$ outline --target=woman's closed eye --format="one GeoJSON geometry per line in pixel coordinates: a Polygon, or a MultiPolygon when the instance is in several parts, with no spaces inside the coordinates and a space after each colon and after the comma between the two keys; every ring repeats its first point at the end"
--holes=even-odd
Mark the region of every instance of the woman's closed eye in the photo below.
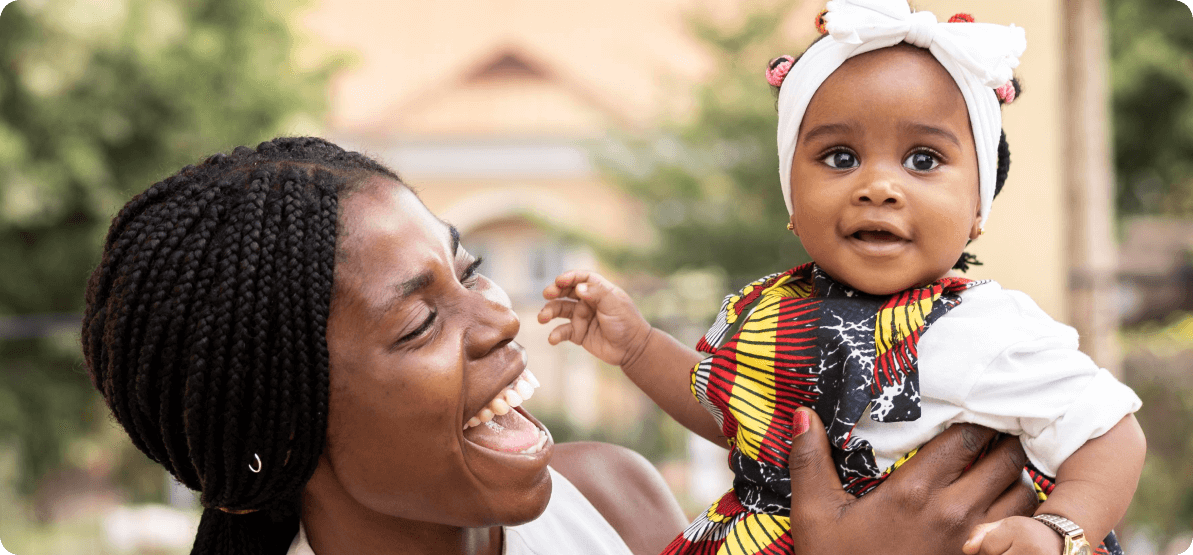
{"type": "Polygon", "coordinates": [[[471,288],[475,286],[480,279],[479,268],[484,261],[484,257],[477,257],[470,265],[466,267],[459,279],[461,284],[468,288],[471,288]]]}
{"type": "Polygon", "coordinates": [[[919,150],[909,155],[903,162],[903,166],[908,169],[921,172],[925,172],[933,170],[940,166],[941,162],[941,156],[933,151],[923,150],[919,150]]]}
{"type": "Polygon", "coordinates": [[[438,316],[438,312],[434,310],[430,310],[424,320],[418,327],[399,338],[392,346],[396,348],[412,340],[417,338],[431,328],[438,316]]]}
{"type": "Polygon", "coordinates": [[[834,169],[848,169],[856,167],[859,165],[858,159],[854,153],[848,150],[842,149],[838,149],[829,152],[821,158],[822,163],[834,169]]]}

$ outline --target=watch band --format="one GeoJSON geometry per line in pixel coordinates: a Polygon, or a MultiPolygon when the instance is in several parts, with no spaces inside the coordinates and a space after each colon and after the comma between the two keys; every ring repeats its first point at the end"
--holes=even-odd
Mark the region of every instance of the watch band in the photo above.
{"type": "Polygon", "coordinates": [[[1092,551],[1092,547],[1086,538],[1083,529],[1075,523],[1068,519],[1055,514],[1040,514],[1032,517],[1048,526],[1061,535],[1064,540],[1062,555],[1089,555],[1092,551]]]}

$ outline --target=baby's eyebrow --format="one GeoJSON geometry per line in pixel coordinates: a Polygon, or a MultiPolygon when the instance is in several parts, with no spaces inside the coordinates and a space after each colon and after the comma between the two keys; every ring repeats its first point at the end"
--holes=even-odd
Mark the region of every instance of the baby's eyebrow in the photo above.
{"type": "Polygon", "coordinates": [[[850,133],[856,129],[857,125],[853,123],[834,123],[821,125],[815,127],[806,133],[803,137],[803,141],[809,141],[819,137],[850,133]]]}
{"type": "Polygon", "coordinates": [[[901,129],[905,132],[916,134],[920,134],[935,135],[950,141],[960,148],[961,144],[959,138],[954,134],[946,129],[926,124],[918,123],[904,122],[900,124],[901,129]]]}

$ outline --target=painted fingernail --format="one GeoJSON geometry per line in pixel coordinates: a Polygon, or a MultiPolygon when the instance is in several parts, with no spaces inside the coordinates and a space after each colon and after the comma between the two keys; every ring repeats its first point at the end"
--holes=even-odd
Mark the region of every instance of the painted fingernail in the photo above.
{"type": "Polygon", "coordinates": [[[803,434],[809,429],[810,425],[809,415],[808,415],[807,411],[797,411],[794,416],[793,423],[793,437],[797,437],[803,434]]]}

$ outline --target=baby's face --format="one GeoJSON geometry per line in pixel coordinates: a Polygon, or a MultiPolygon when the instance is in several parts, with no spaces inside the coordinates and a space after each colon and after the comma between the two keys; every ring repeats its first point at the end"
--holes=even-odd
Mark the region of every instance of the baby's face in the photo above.
{"type": "Polygon", "coordinates": [[[792,225],[808,253],[831,277],[870,294],[888,294],[929,283],[948,273],[968,241],[979,234],[979,198],[977,158],[966,105],[960,91],[946,70],[926,50],[900,45],[852,57],[831,75],[814,95],[802,122],[791,169],[792,225]]]}

